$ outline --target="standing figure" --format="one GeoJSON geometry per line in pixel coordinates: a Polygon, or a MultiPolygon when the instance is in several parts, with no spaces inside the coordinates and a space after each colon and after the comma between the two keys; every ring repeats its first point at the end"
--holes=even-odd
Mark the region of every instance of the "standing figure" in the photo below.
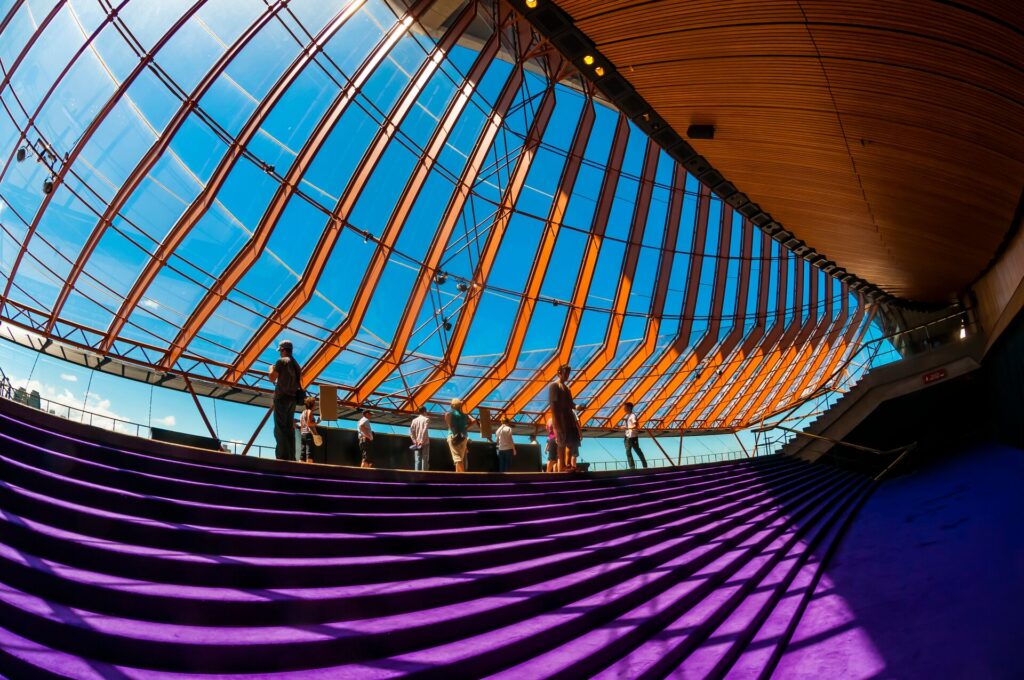
{"type": "Polygon", "coordinates": [[[298,399],[297,394],[301,387],[301,368],[292,355],[293,344],[289,341],[285,339],[279,343],[278,349],[280,357],[270,369],[269,378],[275,385],[273,400],[274,432],[276,446],[275,451],[277,459],[294,461],[296,445],[295,438],[295,409],[298,399]]]}
{"type": "Polygon", "coordinates": [[[634,450],[638,456],[644,469],[648,467],[645,457],[638,443],[639,435],[639,423],[636,414],[633,412],[634,404],[630,402],[625,402],[624,407],[626,414],[624,418],[625,429],[624,436],[624,443],[628,464],[630,469],[635,469],[635,463],[632,454],[634,450]]]}
{"type": "Polygon", "coordinates": [[[315,396],[307,396],[305,400],[305,407],[300,417],[300,431],[301,445],[300,458],[301,462],[313,463],[313,459],[314,437],[317,433],[317,421],[314,410],[316,402],[315,396]]]}
{"type": "Polygon", "coordinates": [[[372,456],[372,442],[374,438],[370,420],[372,412],[366,408],[361,411],[362,415],[357,425],[358,443],[361,456],[361,467],[366,468],[374,468],[372,456]]]}
{"type": "Polygon", "coordinates": [[[499,472],[503,473],[507,472],[510,466],[512,457],[516,455],[516,451],[512,433],[511,422],[507,415],[501,418],[501,424],[495,433],[498,452],[498,462],[499,472]]]}
{"type": "Polygon", "coordinates": [[[576,459],[582,439],[579,423],[575,413],[575,406],[570,388],[566,384],[571,373],[571,368],[568,364],[564,364],[559,367],[556,378],[550,385],[548,391],[548,396],[557,444],[559,448],[559,458],[563,471],[572,471],[572,462],[576,459]]]}
{"type": "Polygon", "coordinates": [[[430,467],[429,462],[429,448],[430,444],[429,435],[429,419],[426,414],[426,407],[422,406],[418,409],[418,415],[411,423],[409,429],[409,434],[412,444],[410,448],[414,451],[415,457],[414,469],[417,471],[429,471],[430,467]]]}
{"type": "Polygon", "coordinates": [[[462,401],[454,397],[451,401],[451,410],[445,414],[445,420],[449,430],[449,434],[447,438],[452,459],[455,466],[456,472],[466,472],[466,459],[468,451],[468,428],[475,421],[472,417],[462,411],[462,401]]]}
{"type": "Polygon", "coordinates": [[[546,465],[546,472],[559,472],[559,450],[556,437],[553,417],[549,414],[546,423],[547,436],[545,449],[547,462],[546,465]]]}

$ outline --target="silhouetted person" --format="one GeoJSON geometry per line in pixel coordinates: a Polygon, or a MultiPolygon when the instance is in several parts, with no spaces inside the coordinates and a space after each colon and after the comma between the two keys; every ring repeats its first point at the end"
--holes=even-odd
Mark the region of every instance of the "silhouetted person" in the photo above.
{"type": "Polygon", "coordinates": [[[429,450],[430,443],[429,436],[429,419],[426,414],[426,408],[422,406],[418,409],[418,416],[411,422],[409,429],[409,434],[412,444],[410,447],[413,451],[415,455],[415,460],[414,469],[418,471],[429,471],[430,467],[429,460],[430,451],[429,450]]]}
{"type": "Polygon", "coordinates": [[[286,339],[279,343],[278,350],[281,356],[270,369],[269,378],[275,385],[273,401],[274,420],[275,452],[277,459],[295,461],[295,410],[298,399],[297,394],[301,387],[301,367],[292,355],[292,343],[286,339]]]}
{"type": "Polygon", "coordinates": [[[559,367],[555,380],[549,385],[548,396],[557,444],[559,449],[559,460],[562,471],[568,471],[570,464],[577,457],[581,441],[581,432],[578,420],[575,413],[575,406],[572,393],[566,384],[571,372],[571,368],[568,364],[564,364],[559,367]]]}
{"type": "Polygon", "coordinates": [[[624,438],[624,443],[628,464],[630,469],[635,469],[635,463],[632,454],[634,450],[638,456],[644,469],[648,467],[646,460],[638,442],[639,436],[639,423],[636,415],[633,411],[635,405],[630,402],[626,402],[624,406],[626,413],[624,420],[625,427],[624,438]]]}

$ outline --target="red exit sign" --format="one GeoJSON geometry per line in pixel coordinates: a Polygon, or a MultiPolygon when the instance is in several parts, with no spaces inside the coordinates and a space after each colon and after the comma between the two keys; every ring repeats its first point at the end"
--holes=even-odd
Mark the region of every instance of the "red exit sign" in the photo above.
{"type": "Polygon", "coordinates": [[[947,377],[947,373],[945,369],[941,368],[922,375],[922,380],[924,384],[934,383],[947,377]]]}

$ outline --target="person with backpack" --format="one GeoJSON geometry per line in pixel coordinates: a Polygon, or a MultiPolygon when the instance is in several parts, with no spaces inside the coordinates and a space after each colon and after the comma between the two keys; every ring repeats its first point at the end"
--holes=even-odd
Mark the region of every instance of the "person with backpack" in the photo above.
{"type": "Polygon", "coordinates": [[[270,369],[269,378],[275,385],[273,400],[274,433],[276,446],[275,451],[276,459],[294,461],[296,452],[295,431],[295,421],[294,417],[296,405],[306,397],[301,387],[301,367],[292,355],[293,345],[289,340],[282,340],[278,346],[280,357],[270,369]]]}
{"type": "Polygon", "coordinates": [[[503,473],[508,472],[512,459],[516,454],[516,449],[514,444],[510,418],[505,414],[500,421],[501,424],[495,433],[498,453],[498,472],[503,473]]]}
{"type": "Polygon", "coordinates": [[[451,403],[451,410],[445,414],[445,420],[449,430],[448,441],[450,451],[456,472],[465,472],[468,449],[468,427],[476,421],[472,417],[462,411],[463,404],[460,398],[452,398],[451,403]]]}

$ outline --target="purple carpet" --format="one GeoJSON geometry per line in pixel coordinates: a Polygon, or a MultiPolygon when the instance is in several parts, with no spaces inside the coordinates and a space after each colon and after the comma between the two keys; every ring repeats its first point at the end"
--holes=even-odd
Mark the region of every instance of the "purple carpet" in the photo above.
{"type": "Polygon", "coordinates": [[[0,413],[0,673],[12,677],[116,678],[215,675],[342,678],[439,677],[757,677],[773,672],[820,572],[817,554],[830,549],[849,514],[871,487],[865,477],[778,457],[681,469],[582,476],[407,474],[284,464],[199,453],[164,456],[124,448],[127,439],[94,443],[27,424],[0,413]]]}
{"type": "Polygon", "coordinates": [[[1024,678],[1024,532],[1020,529],[1024,511],[1024,451],[993,446],[972,451],[915,473],[883,483],[865,503],[822,578],[775,674],[780,678],[1007,678],[1024,678]]]}

